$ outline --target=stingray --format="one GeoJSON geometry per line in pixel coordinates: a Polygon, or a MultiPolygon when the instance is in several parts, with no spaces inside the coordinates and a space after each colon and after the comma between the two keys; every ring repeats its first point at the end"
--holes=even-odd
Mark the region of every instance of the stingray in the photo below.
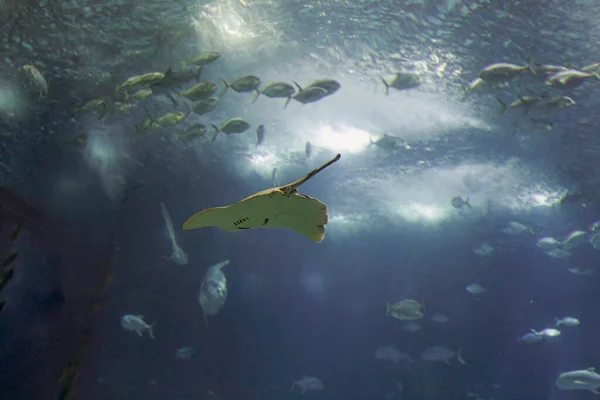
{"type": "Polygon", "coordinates": [[[183,226],[183,230],[189,230],[215,226],[231,232],[259,228],[281,227],[291,229],[317,242],[321,242],[325,236],[325,226],[328,221],[327,206],[317,199],[298,193],[297,189],[303,184],[320,172],[340,159],[341,155],[337,154],[333,159],[296,181],[286,185],[268,189],[258,192],[231,205],[206,209],[195,214],[186,221],[183,226]]]}

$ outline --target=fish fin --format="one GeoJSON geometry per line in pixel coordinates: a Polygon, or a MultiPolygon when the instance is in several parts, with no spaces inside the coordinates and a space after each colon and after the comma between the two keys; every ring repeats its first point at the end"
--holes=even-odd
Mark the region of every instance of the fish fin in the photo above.
{"type": "Polygon", "coordinates": [[[182,67],[182,69],[185,69],[187,65],[187,63],[185,61],[181,61],[182,67]]]}
{"type": "MultiPolygon", "coordinates": [[[[175,99],[171,93],[168,92],[164,95],[169,99],[170,99],[174,106],[175,108],[178,104],[178,99],[175,99]]],[[[180,97],[179,95],[178,98],[180,97]]],[[[189,105],[188,108],[189,110],[189,105]]]]}
{"type": "Polygon", "coordinates": [[[503,100],[498,97],[496,97],[497,101],[499,102],[501,107],[500,111],[500,115],[503,115],[507,109],[508,105],[503,100]]]}
{"type": "Polygon", "coordinates": [[[466,363],[462,356],[462,352],[460,346],[457,351],[457,359],[460,364],[465,365],[466,365],[466,363]]]}
{"type": "Polygon", "coordinates": [[[303,91],[303,89],[297,82],[293,81],[291,82],[295,83],[293,84],[297,86],[298,90],[299,91],[303,91]]]}
{"type": "Polygon", "coordinates": [[[389,96],[389,88],[390,86],[384,78],[380,76],[380,78],[382,82],[385,86],[385,92],[386,96],[389,96]]]}
{"type": "Polygon", "coordinates": [[[286,109],[292,98],[292,96],[289,96],[286,100],[284,107],[284,109],[286,109]]]}
{"type": "Polygon", "coordinates": [[[148,328],[149,336],[150,338],[155,339],[154,332],[154,328],[155,322],[151,323],[148,328]]]}
{"type": "Polygon", "coordinates": [[[255,89],[256,94],[254,99],[253,99],[252,103],[255,103],[257,100],[260,94],[260,91],[257,89],[255,89]]]}
{"type": "Polygon", "coordinates": [[[469,88],[468,86],[463,84],[462,86],[463,90],[463,95],[461,99],[461,101],[465,101],[469,93],[469,88]]]}
{"type": "Polygon", "coordinates": [[[206,327],[208,328],[211,326],[209,326],[207,317],[206,313],[203,312],[203,316],[206,327]]]}
{"type": "Polygon", "coordinates": [[[98,119],[100,120],[103,119],[107,112],[107,107],[106,103],[103,103],[102,108],[103,106],[103,110],[101,114],[98,119]]]}
{"type": "Polygon", "coordinates": [[[143,336],[142,331],[140,330],[136,330],[137,335],[141,337],[143,336]]]}
{"type": "Polygon", "coordinates": [[[210,125],[215,129],[215,133],[212,139],[211,138],[211,142],[214,142],[216,140],[218,133],[219,135],[220,130],[216,125],[212,124],[210,125]]]}
{"type": "Polygon", "coordinates": [[[229,88],[229,84],[224,80],[225,79],[219,78],[223,84],[224,85],[224,89],[222,93],[221,92],[221,96],[222,96],[226,93],[228,88],[229,88]]]}

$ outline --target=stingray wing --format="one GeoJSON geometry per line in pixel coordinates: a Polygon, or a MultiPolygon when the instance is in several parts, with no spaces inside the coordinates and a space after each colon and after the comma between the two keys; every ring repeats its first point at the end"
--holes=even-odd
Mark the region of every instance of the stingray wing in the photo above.
{"type": "Polygon", "coordinates": [[[183,230],[189,230],[212,226],[216,226],[231,232],[235,231],[259,228],[282,227],[294,230],[306,236],[312,240],[319,242],[323,240],[325,235],[325,226],[328,220],[327,213],[327,206],[319,200],[297,193],[287,196],[278,188],[272,188],[255,194],[229,206],[224,207],[210,208],[199,212],[190,217],[183,226],[183,230]]]}

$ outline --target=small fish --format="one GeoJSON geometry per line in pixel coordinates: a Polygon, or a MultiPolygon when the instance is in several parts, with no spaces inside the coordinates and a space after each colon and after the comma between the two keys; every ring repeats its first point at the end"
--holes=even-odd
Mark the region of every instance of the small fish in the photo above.
{"type": "Polygon", "coordinates": [[[276,187],[278,186],[278,169],[276,168],[275,167],[272,171],[271,177],[273,186],[276,187]]]}
{"type": "Polygon", "coordinates": [[[474,249],[473,250],[474,253],[478,255],[483,257],[488,256],[494,251],[494,247],[487,243],[483,243],[478,247],[474,249]]]}
{"type": "Polygon", "coordinates": [[[470,293],[475,295],[484,293],[485,291],[486,293],[486,289],[479,284],[477,283],[474,283],[470,284],[465,287],[466,291],[470,293]]]}
{"type": "Polygon", "coordinates": [[[437,313],[430,317],[431,320],[438,323],[447,323],[449,320],[449,318],[445,315],[437,313]]]}
{"type": "Polygon", "coordinates": [[[422,329],[421,325],[417,322],[411,321],[413,322],[408,322],[401,324],[401,329],[402,329],[408,332],[416,332],[422,329]]]}
{"type": "Polygon", "coordinates": [[[563,245],[562,244],[561,242],[552,237],[543,237],[539,239],[538,240],[536,244],[537,246],[538,247],[545,251],[548,251],[559,248],[563,245]]]}
{"type": "Polygon", "coordinates": [[[559,319],[560,318],[555,318],[555,327],[557,327],[561,325],[569,326],[571,327],[580,325],[580,321],[576,318],[567,316],[559,319]]]}
{"type": "Polygon", "coordinates": [[[175,356],[179,359],[189,359],[196,356],[197,354],[196,350],[193,348],[189,346],[185,347],[182,347],[175,350],[175,356]]]}
{"type": "Polygon", "coordinates": [[[543,335],[542,335],[537,332],[533,330],[530,331],[532,332],[527,333],[518,339],[519,342],[523,342],[531,344],[532,343],[536,343],[541,341],[544,339],[543,335]]]}
{"type": "Polygon", "coordinates": [[[293,391],[296,387],[300,388],[302,394],[304,394],[308,391],[320,391],[324,389],[324,386],[321,380],[315,377],[304,376],[298,380],[292,379],[293,384],[290,391],[293,391]]]}
{"type": "Polygon", "coordinates": [[[455,357],[461,364],[465,365],[466,363],[462,357],[461,351],[460,347],[457,351],[450,350],[444,347],[438,346],[435,346],[428,348],[421,354],[421,358],[425,361],[438,362],[442,362],[450,365],[450,360],[455,357]]]}
{"type": "Polygon", "coordinates": [[[386,96],[389,96],[389,88],[393,88],[400,91],[405,90],[411,89],[420,86],[421,82],[420,76],[416,73],[412,72],[397,72],[392,80],[388,83],[384,78],[380,76],[380,79],[385,86],[385,92],[386,96]]]}
{"type": "Polygon", "coordinates": [[[265,126],[261,124],[256,130],[257,138],[256,148],[257,148],[263,143],[265,138],[266,130],[265,126]]]}
{"type": "Polygon", "coordinates": [[[313,153],[313,146],[310,141],[307,141],[305,147],[305,153],[306,159],[310,159],[312,157],[313,153]]]}
{"type": "Polygon", "coordinates": [[[127,314],[122,316],[121,321],[121,325],[123,329],[136,332],[140,337],[143,336],[143,331],[148,331],[149,337],[155,340],[153,329],[154,323],[149,325],[144,321],[144,315],[137,315],[127,314]]]}
{"type": "Polygon", "coordinates": [[[39,70],[35,66],[31,65],[25,65],[20,68],[20,71],[24,72],[31,86],[35,86],[39,91],[40,97],[48,94],[48,84],[39,70]]]}
{"type": "Polygon", "coordinates": [[[207,271],[202,282],[198,296],[198,301],[202,309],[205,322],[208,326],[207,315],[214,316],[218,314],[226,301],[228,292],[227,285],[227,281],[226,277],[222,271],[222,268],[228,265],[231,262],[227,259],[210,267],[207,271]]]}
{"type": "Polygon", "coordinates": [[[405,299],[392,304],[386,301],[386,316],[390,316],[397,319],[410,321],[417,320],[423,318],[425,308],[423,304],[411,299],[405,299]]]}
{"type": "Polygon", "coordinates": [[[465,206],[468,206],[471,210],[472,208],[469,202],[469,196],[467,196],[466,199],[461,198],[463,197],[458,196],[453,198],[452,197],[451,204],[452,206],[457,209],[461,209],[465,206]]]}
{"type": "Polygon", "coordinates": [[[585,370],[578,370],[561,373],[556,380],[556,384],[559,389],[566,390],[587,390],[600,395],[600,375],[596,373],[595,368],[589,368],[585,370]]]}
{"type": "Polygon", "coordinates": [[[408,355],[401,352],[394,346],[384,346],[386,347],[381,347],[376,350],[374,354],[374,358],[380,360],[389,360],[396,364],[397,364],[401,361],[413,362],[413,359],[408,355]]]}
{"type": "Polygon", "coordinates": [[[518,222],[514,221],[510,221],[504,229],[503,227],[503,232],[510,235],[518,235],[527,231],[527,232],[534,233],[533,229],[518,222]]]}
{"type": "Polygon", "coordinates": [[[573,267],[568,269],[569,272],[575,275],[583,276],[588,277],[592,276],[596,274],[596,270],[595,270],[591,268],[585,268],[573,267]]]}
{"type": "Polygon", "coordinates": [[[537,333],[539,334],[546,338],[553,338],[557,337],[561,335],[561,331],[553,328],[547,328],[537,333]]]}

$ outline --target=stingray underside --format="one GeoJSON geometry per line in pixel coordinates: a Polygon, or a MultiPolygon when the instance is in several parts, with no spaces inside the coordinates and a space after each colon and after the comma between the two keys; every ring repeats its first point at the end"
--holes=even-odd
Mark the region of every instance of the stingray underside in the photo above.
{"type": "Polygon", "coordinates": [[[323,240],[325,235],[325,226],[328,221],[327,206],[318,200],[296,192],[288,196],[276,189],[270,189],[256,194],[229,206],[224,207],[210,208],[199,212],[190,217],[183,226],[183,230],[189,230],[212,226],[216,226],[229,231],[237,231],[258,228],[281,227],[291,229],[302,234],[315,241],[319,242],[323,240]]]}

